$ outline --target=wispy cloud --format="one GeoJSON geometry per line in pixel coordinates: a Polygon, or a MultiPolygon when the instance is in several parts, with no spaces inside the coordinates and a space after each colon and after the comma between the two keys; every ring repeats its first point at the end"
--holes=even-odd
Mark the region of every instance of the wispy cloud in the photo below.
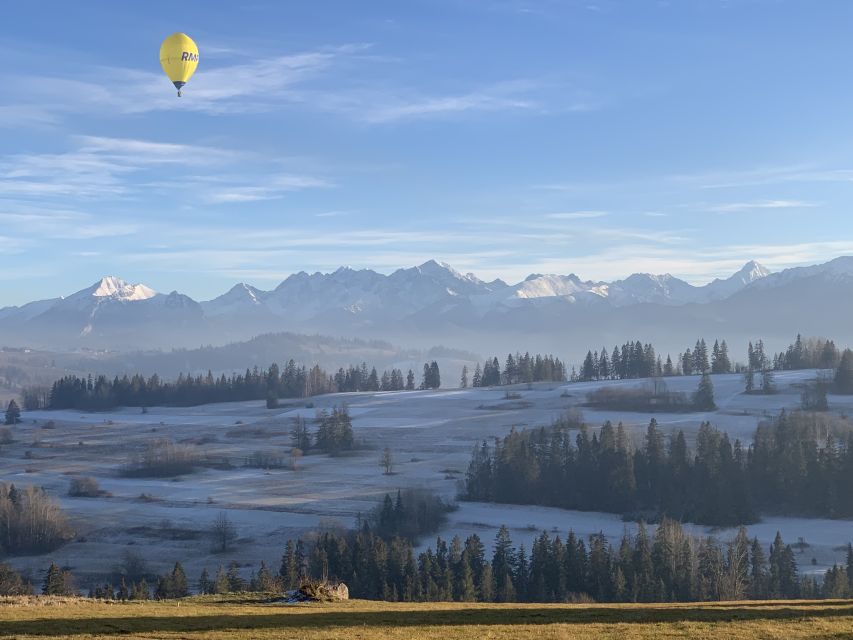
{"type": "Polygon", "coordinates": [[[269,176],[262,186],[233,186],[227,189],[214,191],[206,197],[207,201],[214,203],[220,203],[249,202],[278,199],[290,192],[314,188],[328,188],[335,185],[324,179],[310,176],[292,175],[269,176]]]}
{"type": "MultiPolygon", "coordinates": [[[[160,72],[104,66],[88,67],[74,75],[34,77],[0,73],[10,104],[0,106],[0,127],[24,124],[58,124],[64,116],[79,113],[113,116],[117,114],[139,114],[155,111],[196,111],[211,115],[249,114],[276,111],[286,107],[337,114],[368,124],[382,124],[409,120],[443,117],[471,112],[527,111],[546,108],[541,83],[528,79],[513,79],[480,86],[470,86],[454,92],[440,92],[428,87],[406,86],[380,78],[389,74],[376,74],[376,66],[395,63],[391,58],[366,54],[373,46],[364,42],[324,47],[286,55],[255,56],[250,61],[218,66],[202,66],[186,88],[184,100],[176,100],[169,83],[160,72]]],[[[571,102],[571,111],[590,109],[589,96],[571,102]]]]}
{"type": "Polygon", "coordinates": [[[453,115],[467,112],[531,110],[538,107],[539,103],[526,95],[527,91],[519,86],[497,85],[474,91],[455,95],[433,96],[412,95],[408,96],[376,94],[378,101],[365,101],[362,96],[352,94],[339,96],[336,109],[352,115],[369,123],[388,123],[404,120],[453,115]],[[368,105],[373,102],[373,107],[368,105]]]}
{"type": "Polygon", "coordinates": [[[565,220],[588,219],[601,218],[609,215],[607,211],[589,210],[584,211],[562,212],[547,214],[546,217],[548,218],[565,220]]]}
{"type": "Polygon", "coordinates": [[[809,208],[818,206],[817,203],[798,200],[780,200],[766,200],[758,201],[729,203],[712,206],[708,210],[719,213],[732,213],[757,210],[796,209],[809,208]]]}
{"type": "Polygon", "coordinates": [[[307,189],[332,187],[333,183],[325,177],[284,172],[280,166],[289,162],[257,155],[251,152],[200,145],[189,145],[134,139],[82,136],[71,138],[72,149],[63,153],[17,154],[0,159],[0,199],[19,198],[38,201],[71,197],[98,200],[127,200],[145,194],[150,196],[154,192],[184,194],[194,200],[200,193],[205,201],[213,203],[245,202],[278,198],[289,192],[307,189]],[[202,167],[205,175],[196,174],[202,167]],[[161,174],[167,169],[166,178],[161,174]]]}
{"type": "Polygon", "coordinates": [[[326,211],[314,214],[315,217],[320,218],[327,218],[347,216],[352,213],[351,211],[341,210],[333,210],[329,211],[326,211]]]}

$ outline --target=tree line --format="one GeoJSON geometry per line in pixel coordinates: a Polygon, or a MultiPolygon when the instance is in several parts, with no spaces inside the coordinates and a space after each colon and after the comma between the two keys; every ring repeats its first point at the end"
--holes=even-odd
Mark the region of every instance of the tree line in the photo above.
{"type": "MultiPolygon", "coordinates": [[[[332,376],[316,365],[309,369],[290,360],[282,370],[274,363],[267,369],[246,369],[245,373],[215,376],[210,371],[205,375],[179,375],[175,381],[165,381],[156,374],[146,378],[140,374],[116,376],[111,379],[104,375],[81,377],[74,375],[66,376],[54,382],[48,394],[25,394],[31,401],[28,409],[47,408],[52,409],[105,410],[120,406],[191,406],[212,403],[266,399],[269,408],[277,406],[279,398],[300,398],[336,392],[414,390],[415,386],[415,374],[410,369],[405,379],[400,369],[385,370],[380,377],[375,367],[368,370],[366,363],[339,370],[332,376]],[[38,406],[47,401],[47,407],[38,406]]],[[[440,371],[436,361],[424,364],[424,373],[420,388],[438,388],[440,384],[440,371]]]]}
{"type": "Polygon", "coordinates": [[[688,535],[678,522],[664,519],[651,536],[641,522],[634,534],[626,532],[616,546],[602,534],[592,535],[585,541],[570,531],[565,540],[542,531],[528,551],[522,543],[516,548],[505,525],[496,534],[492,556],[487,560],[484,544],[475,533],[463,541],[456,535],[449,543],[438,537],[435,546],[416,556],[410,542],[402,538],[383,539],[366,525],[351,533],[322,533],[306,554],[305,569],[309,576],[344,581],[355,598],[412,601],[553,602],[580,601],[615,602],[686,602],[690,601],[814,597],[844,597],[851,592],[847,566],[833,567],[831,579],[819,586],[812,578],[799,579],[793,548],[784,543],[779,533],[767,551],[741,527],[734,539],[724,544],[712,537],[696,538],[688,535]]]}
{"type": "MultiPolygon", "coordinates": [[[[548,381],[561,382],[566,380],[566,370],[564,364],[554,356],[537,354],[533,356],[528,352],[521,354],[517,352],[508,354],[502,372],[500,362],[496,356],[485,361],[482,367],[478,362],[470,382],[472,387],[486,387],[548,381]]],[[[468,370],[466,365],[463,369],[460,387],[465,388],[469,387],[468,370]]]]}
{"type": "MultiPolygon", "coordinates": [[[[366,520],[353,531],[319,533],[309,540],[287,541],[278,573],[273,573],[263,562],[247,581],[240,574],[238,564],[232,561],[227,570],[221,566],[213,576],[205,568],[194,587],[198,593],[279,592],[295,589],[312,579],[346,582],[352,597],[388,601],[536,602],[680,602],[751,599],[846,598],[853,594],[853,548],[848,543],[846,563],[831,567],[820,584],[814,577],[799,577],[794,549],[778,533],[767,549],[742,526],[730,541],[691,536],[675,520],[663,519],[651,534],[641,521],[633,532],[626,531],[616,545],[599,533],[584,539],[570,530],[565,538],[542,531],[528,550],[523,543],[516,547],[505,525],[496,533],[491,556],[476,533],[463,540],[457,535],[448,543],[440,537],[425,551],[417,555],[410,538],[381,536],[366,520]]],[[[144,577],[128,585],[122,576],[117,590],[108,583],[90,590],[90,597],[125,600],[180,598],[186,596],[192,588],[179,561],[171,571],[152,580],[153,589],[144,577]]],[[[67,596],[76,592],[73,577],[53,563],[44,578],[42,593],[67,596]]],[[[28,585],[6,565],[0,565],[0,596],[7,590],[25,594],[28,585]]]]}
{"type": "Polygon", "coordinates": [[[842,354],[832,340],[820,338],[803,338],[799,333],[795,340],[783,351],[773,355],[766,352],[763,340],[749,341],[745,364],[737,364],[732,360],[726,340],[716,339],[710,350],[703,338],[698,339],[692,349],[688,347],[673,359],[668,353],[665,359],[658,355],[653,345],[639,341],[628,342],[609,351],[604,347],[600,350],[589,350],[580,367],[572,370],[571,379],[575,381],[626,379],[700,374],[704,373],[719,374],[744,371],[761,372],[769,370],[790,370],[816,368],[831,369],[838,367],[842,354]]]}
{"type": "Polygon", "coordinates": [[[603,347],[600,352],[589,350],[578,372],[573,369],[572,380],[583,381],[620,379],[632,379],[705,373],[730,373],[733,369],[726,341],[716,340],[710,352],[704,339],[699,338],[692,351],[689,347],[683,352],[678,354],[674,361],[668,353],[664,361],[657,353],[653,345],[639,341],[627,342],[620,347],[615,345],[609,356],[607,349],[603,347]]]}
{"type": "Polygon", "coordinates": [[[783,411],[778,417],[760,424],[749,448],[703,421],[692,452],[681,429],[667,439],[652,418],[641,446],[635,448],[623,425],[607,421],[597,433],[591,432],[576,412],[562,418],[547,427],[514,431],[490,445],[485,441],[474,449],[461,492],[464,500],[555,506],[560,508],[610,512],[656,520],[664,517],[710,525],[738,525],[754,522],[760,513],[837,518],[853,517],[853,429],[848,421],[823,414],[783,411]]]}

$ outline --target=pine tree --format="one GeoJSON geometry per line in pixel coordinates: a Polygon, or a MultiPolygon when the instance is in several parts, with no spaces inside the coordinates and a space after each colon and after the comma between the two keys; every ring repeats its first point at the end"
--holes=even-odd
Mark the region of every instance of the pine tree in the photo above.
{"type": "Polygon", "coordinates": [[[468,378],[468,369],[467,365],[463,365],[460,382],[460,388],[464,389],[468,388],[469,381],[468,378]]]}
{"type": "Polygon", "coordinates": [[[406,390],[411,391],[415,389],[415,375],[413,371],[409,369],[406,380],[406,390]]]}

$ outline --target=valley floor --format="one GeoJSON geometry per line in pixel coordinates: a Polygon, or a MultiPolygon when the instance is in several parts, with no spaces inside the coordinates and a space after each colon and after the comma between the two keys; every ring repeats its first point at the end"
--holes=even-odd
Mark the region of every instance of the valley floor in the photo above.
{"type": "MultiPolygon", "coordinates": [[[[50,554],[9,558],[14,567],[29,573],[36,585],[52,560],[72,571],[83,589],[104,581],[130,552],[144,558],[150,571],[163,574],[180,559],[193,585],[205,566],[211,572],[235,559],[247,577],[263,561],[276,570],[286,540],[320,528],[347,528],[377,504],[385,493],[408,487],[425,487],[453,500],[475,444],[505,434],[513,428],[546,425],[567,409],[584,404],[587,392],[602,386],[641,385],[641,380],[580,383],[542,383],[505,388],[340,394],[284,402],[282,407],[268,411],[262,401],[188,407],[151,407],[146,414],[134,407],[102,413],[67,411],[25,412],[23,423],[14,427],[13,443],[0,447],[0,480],[18,485],[37,484],[62,503],[76,532],[74,540],[50,554]],[[348,404],[360,450],[346,456],[306,455],[294,471],[287,466],[292,418],[299,415],[312,419],[318,410],[348,404]],[[130,454],[161,437],[193,447],[199,455],[230,460],[230,468],[204,468],[177,478],[126,478],[118,473],[130,454]],[[213,553],[209,532],[212,521],[225,510],[240,536],[232,552],[213,553]],[[74,475],[93,476],[108,495],[96,498],[68,497],[69,478],[74,475]],[[244,467],[244,461],[256,451],[277,453],[285,462],[285,468],[267,470],[244,467]],[[385,476],[379,466],[380,451],[387,445],[394,456],[394,474],[385,476]],[[508,390],[519,397],[504,397],[508,390]]],[[[542,530],[564,537],[570,528],[583,537],[600,532],[617,541],[627,525],[617,515],[529,506],[461,503],[439,534],[445,538],[478,534],[489,549],[500,524],[509,525],[514,542],[528,546],[542,530]]],[[[777,395],[744,395],[741,375],[713,376],[719,410],[710,413],[654,414],[665,433],[682,428],[691,443],[703,419],[747,442],[761,419],[798,406],[802,383],[815,377],[816,371],[779,372],[777,395]]],[[[748,529],[767,547],[779,529],[787,542],[796,543],[801,574],[819,573],[844,560],[853,525],[850,521],[768,517],[748,529]]],[[[639,444],[652,414],[582,409],[587,423],[597,428],[606,419],[623,422],[639,444]]],[[[853,414],[853,396],[830,396],[830,409],[839,414],[853,414]]],[[[672,391],[695,391],[698,377],[668,378],[672,391]]],[[[735,531],[693,526],[693,533],[731,539],[735,531]]],[[[435,541],[424,538],[423,547],[435,541]]]]}
{"type": "Polygon", "coordinates": [[[120,636],[126,638],[238,639],[255,638],[298,638],[302,640],[405,639],[503,639],[534,638],[541,640],[568,638],[575,640],[612,638],[619,640],[681,638],[731,639],[780,638],[853,638],[853,601],[793,601],[684,604],[569,605],[436,603],[388,603],[356,600],[332,604],[281,605],[251,596],[193,598],[175,601],[111,603],[97,601],[55,598],[21,598],[0,600],[0,636],[23,639],[46,638],[106,639],[120,636]]]}

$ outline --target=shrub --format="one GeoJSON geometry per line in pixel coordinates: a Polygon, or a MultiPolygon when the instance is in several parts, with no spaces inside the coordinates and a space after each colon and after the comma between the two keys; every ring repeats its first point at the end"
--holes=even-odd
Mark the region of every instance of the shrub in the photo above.
{"type": "Polygon", "coordinates": [[[283,456],[276,452],[272,451],[256,451],[246,458],[245,465],[246,467],[262,469],[279,469],[284,467],[283,456]]]}
{"type": "Polygon", "coordinates": [[[0,427],[0,445],[4,445],[11,444],[13,441],[12,431],[7,427],[0,427]]]}
{"type": "Polygon", "coordinates": [[[0,596],[7,596],[28,595],[32,593],[32,587],[29,583],[25,582],[21,575],[10,566],[4,563],[0,563],[0,596]]]}
{"type": "Polygon", "coordinates": [[[100,489],[96,478],[86,476],[78,476],[71,479],[68,492],[68,495],[72,497],[98,497],[104,494],[100,489]]]}
{"type": "Polygon", "coordinates": [[[663,391],[657,391],[653,388],[636,387],[632,388],[612,387],[602,387],[591,392],[587,396],[588,404],[595,407],[614,410],[651,412],[662,411],[689,411],[693,409],[693,402],[683,393],[663,391]]]}
{"type": "Polygon", "coordinates": [[[127,463],[120,471],[121,475],[128,477],[168,477],[191,473],[199,461],[193,448],[183,445],[179,445],[167,440],[155,440],[147,445],[143,452],[131,455],[127,463]]]}

